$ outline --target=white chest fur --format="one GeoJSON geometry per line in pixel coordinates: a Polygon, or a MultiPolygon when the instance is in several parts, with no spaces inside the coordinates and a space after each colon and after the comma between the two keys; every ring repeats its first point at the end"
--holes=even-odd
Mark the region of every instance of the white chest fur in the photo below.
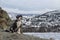
{"type": "Polygon", "coordinates": [[[17,33],[21,34],[21,28],[20,27],[22,23],[22,21],[17,21],[17,27],[18,29],[17,33]]]}
{"type": "Polygon", "coordinates": [[[21,21],[17,21],[17,27],[20,27],[22,23],[21,21]]]}

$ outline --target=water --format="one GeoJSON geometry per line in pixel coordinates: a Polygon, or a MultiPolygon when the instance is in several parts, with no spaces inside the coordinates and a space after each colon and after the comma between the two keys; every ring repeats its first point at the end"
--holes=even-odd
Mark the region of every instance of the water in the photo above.
{"type": "Polygon", "coordinates": [[[30,35],[42,38],[48,38],[46,39],[53,38],[55,40],[60,40],[60,33],[24,33],[22,34],[30,35]]]}

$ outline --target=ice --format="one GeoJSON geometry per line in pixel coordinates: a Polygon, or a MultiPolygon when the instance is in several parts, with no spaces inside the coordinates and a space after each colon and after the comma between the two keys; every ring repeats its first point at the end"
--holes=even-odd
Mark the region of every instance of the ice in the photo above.
{"type": "Polygon", "coordinates": [[[22,34],[31,35],[42,38],[48,38],[46,39],[53,38],[55,40],[60,40],[60,33],[24,33],[22,34]]]}

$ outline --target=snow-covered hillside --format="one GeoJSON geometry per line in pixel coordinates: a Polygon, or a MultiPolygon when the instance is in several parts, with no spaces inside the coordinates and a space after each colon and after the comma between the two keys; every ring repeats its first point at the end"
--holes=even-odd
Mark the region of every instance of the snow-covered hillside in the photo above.
{"type": "MultiPolygon", "coordinates": [[[[50,11],[40,15],[41,14],[19,14],[20,15],[23,15],[23,23],[27,24],[26,25],[30,24],[31,25],[38,26],[38,27],[42,24],[46,24],[44,26],[48,25],[52,26],[56,25],[60,25],[60,11],[58,10],[53,10],[55,11],[50,11]]],[[[18,14],[18,13],[8,13],[12,20],[15,20],[16,19],[16,15],[18,15],[18,14]]]]}
{"type": "Polygon", "coordinates": [[[47,31],[49,29],[50,31],[57,31],[60,30],[60,11],[59,10],[50,11],[42,14],[18,14],[18,13],[9,13],[9,14],[12,20],[15,20],[16,19],[15,17],[16,17],[16,15],[22,15],[23,16],[22,23],[23,23],[23,27],[38,27],[37,29],[39,29],[40,30],[40,27],[44,27],[44,30],[46,30],[47,31]],[[58,27],[57,26],[58,26],[58,27]],[[46,29],[47,29],[47,30],[46,29]]]}

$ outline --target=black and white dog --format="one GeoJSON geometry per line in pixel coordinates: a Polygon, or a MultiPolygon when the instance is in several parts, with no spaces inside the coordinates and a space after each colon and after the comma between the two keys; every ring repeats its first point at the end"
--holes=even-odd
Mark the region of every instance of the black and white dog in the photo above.
{"type": "Polygon", "coordinates": [[[16,18],[17,18],[13,24],[10,28],[10,32],[14,33],[15,32],[19,33],[20,35],[22,32],[22,15],[17,15],[16,18]]]}

